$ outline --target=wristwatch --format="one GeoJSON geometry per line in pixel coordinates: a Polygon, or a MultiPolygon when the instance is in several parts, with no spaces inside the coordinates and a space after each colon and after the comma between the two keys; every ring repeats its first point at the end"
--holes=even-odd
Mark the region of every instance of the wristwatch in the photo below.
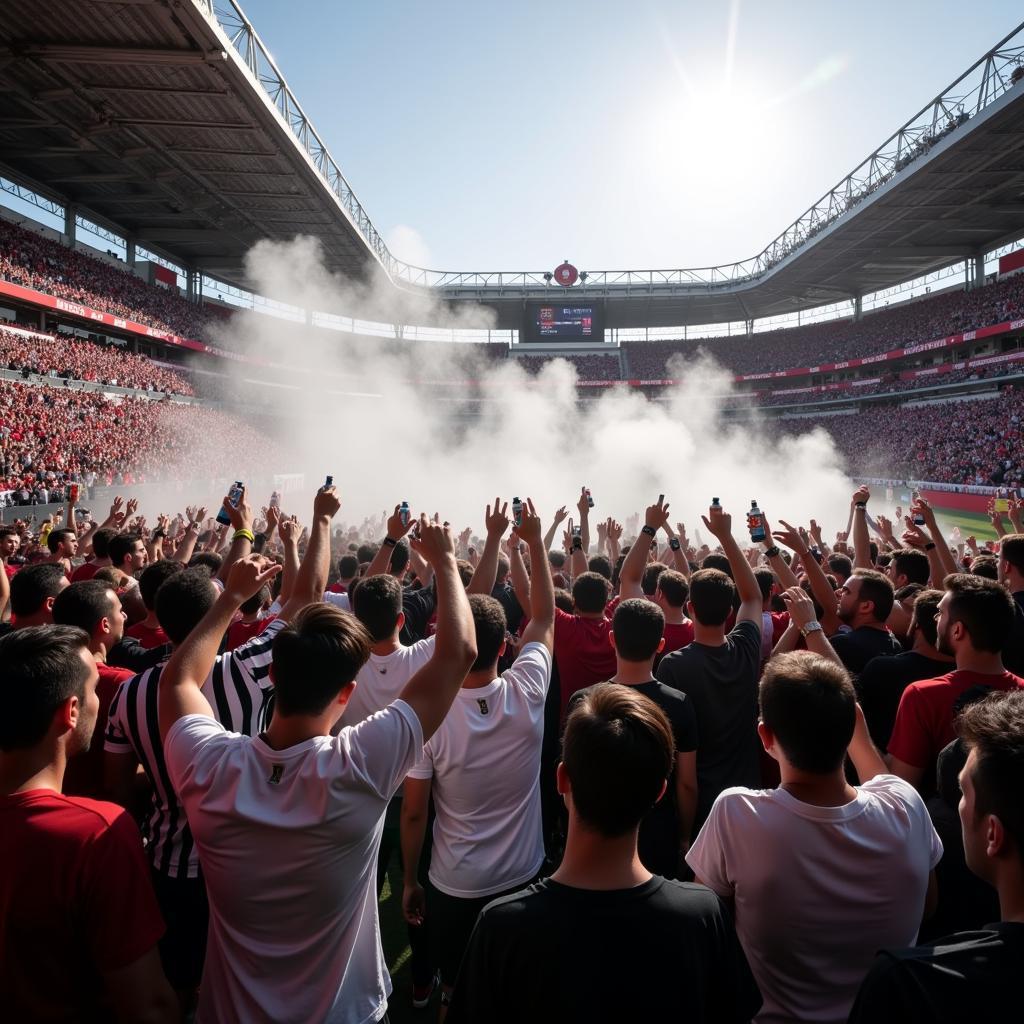
{"type": "Polygon", "coordinates": [[[771,545],[765,552],[766,557],[770,559],[779,556],[780,550],[777,545],[771,545]]]}
{"type": "Polygon", "coordinates": [[[676,537],[672,537],[669,541],[669,545],[670,549],[674,551],[678,551],[681,549],[681,545],[679,541],[676,537]]]}
{"type": "Polygon", "coordinates": [[[804,639],[811,633],[815,632],[824,631],[821,623],[816,620],[811,620],[799,628],[804,639]]]}
{"type": "Polygon", "coordinates": [[[657,531],[655,528],[645,524],[642,528],[641,532],[653,538],[656,536],[657,531]]]}

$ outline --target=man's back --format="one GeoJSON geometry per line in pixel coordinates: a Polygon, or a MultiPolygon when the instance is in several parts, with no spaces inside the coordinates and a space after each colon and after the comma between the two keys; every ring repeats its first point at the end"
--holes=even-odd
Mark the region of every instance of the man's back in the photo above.
{"type": "Polygon", "coordinates": [[[908,651],[895,655],[885,655],[871,659],[857,678],[856,688],[872,740],[882,752],[886,752],[903,691],[913,682],[935,677],[955,667],[949,662],[930,658],[917,651],[908,651]]]}
{"type": "Polygon", "coordinates": [[[879,953],[859,993],[849,1019],[851,1024],[870,1024],[887,1019],[899,1020],[903,1024],[955,1024],[981,1018],[996,1021],[1007,1021],[1018,1018],[1021,1012],[1019,970],[1024,954],[1024,923],[1002,922],[982,930],[952,934],[927,945],[901,950],[887,950],[879,953]]]}
{"type": "Polygon", "coordinates": [[[725,644],[717,647],[694,643],[665,657],[657,669],[657,680],[686,694],[692,702],[697,721],[698,746],[697,750],[698,800],[696,828],[704,821],[716,796],[726,787],[741,785],[753,787],[760,785],[759,746],[756,733],[757,713],[757,685],[760,663],[760,628],[757,622],[743,621],[727,635],[725,644]]]}
{"type": "Polygon", "coordinates": [[[363,1022],[369,1020],[390,993],[390,979],[379,950],[375,877],[377,849],[386,805],[422,749],[422,729],[410,706],[399,700],[378,715],[334,737],[315,737],[283,750],[274,750],[262,740],[228,733],[206,716],[187,716],[177,721],[166,737],[167,767],[188,817],[201,856],[210,899],[210,941],[199,1006],[200,1020],[363,1022]]]}
{"type": "Polygon", "coordinates": [[[428,662],[434,650],[435,642],[433,637],[406,646],[400,646],[397,650],[385,655],[371,654],[367,662],[359,671],[356,677],[356,685],[342,715],[336,731],[341,727],[354,725],[387,706],[399,697],[405,685],[420,668],[428,662]]]}
{"type": "Polygon", "coordinates": [[[547,879],[488,905],[481,914],[465,957],[448,1016],[449,1024],[519,1024],[524,1021],[603,1022],[671,1020],[749,1021],[761,1000],[728,916],[716,896],[703,887],[653,877],[633,889],[602,891],[573,888],[547,879]]]}
{"type": "Polygon", "coordinates": [[[165,930],[152,889],[137,827],[122,807],[109,803],[65,796],[50,790],[35,790],[0,797],[0,991],[3,995],[3,1016],[11,1021],[110,1018],[109,1011],[100,1011],[103,1001],[99,975],[134,963],[154,946],[165,930]]]}
{"type": "Polygon", "coordinates": [[[799,801],[786,790],[729,790],[722,794],[686,859],[698,878],[724,897],[734,899],[737,931],[766,1001],[758,1021],[812,1020],[821,1024],[843,1021],[877,948],[914,943],[924,910],[928,875],[943,851],[920,796],[906,781],[887,775],[874,778],[858,789],[856,799],[843,806],[817,806],[799,801]]]}
{"type": "Polygon", "coordinates": [[[870,660],[876,657],[898,655],[902,649],[895,637],[888,629],[880,629],[868,626],[863,626],[851,630],[841,632],[829,638],[834,650],[847,669],[855,676],[863,670],[870,660]]]}
{"type": "Polygon", "coordinates": [[[505,891],[534,877],[544,860],[538,782],[545,699],[550,679],[551,656],[544,644],[526,644],[512,667],[485,687],[461,689],[445,721],[424,748],[422,759],[409,774],[413,779],[431,779],[435,805],[434,842],[429,878],[436,888],[452,897],[477,897],[505,891]]]}
{"type": "Polygon", "coordinates": [[[579,615],[566,613],[558,609],[555,616],[554,653],[558,665],[561,694],[561,719],[564,724],[570,697],[579,690],[612,677],[616,670],[615,653],[608,640],[611,624],[609,617],[587,618],[579,615]]]}

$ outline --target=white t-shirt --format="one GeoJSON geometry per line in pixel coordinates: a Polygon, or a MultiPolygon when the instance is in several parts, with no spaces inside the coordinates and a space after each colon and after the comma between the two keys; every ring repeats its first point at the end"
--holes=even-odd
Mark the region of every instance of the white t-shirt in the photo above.
{"type": "Polygon", "coordinates": [[[401,648],[387,655],[378,655],[371,653],[369,659],[356,676],[356,684],[340,720],[340,726],[352,726],[387,706],[398,698],[411,677],[431,659],[436,641],[432,637],[401,648]]]}
{"type": "Polygon", "coordinates": [[[343,611],[351,612],[351,603],[348,593],[338,593],[330,591],[325,591],[323,595],[323,601],[336,607],[343,611]]]}
{"type": "Polygon", "coordinates": [[[377,911],[376,864],[385,807],[422,751],[422,726],[411,706],[399,701],[336,737],[317,737],[278,752],[259,738],[228,733],[212,718],[192,714],[177,721],[166,736],[165,749],[168,771],[186,812],[198,848],[210,899],[209,940],[197,1019],[205,1024],[227,1021],[362,1024],[382,1018],[392,986],[381,952],[377,911]]]}
{"type": "Polygon", "coordinates": [[[881,775],[860,786],[855,800],[840,807],[821,807],[801,802],[784,790],[726,789],[717,799],[686,859],[698,878],[725,899],[734,899],[737,932],[764,1000],[757,1022],[812,1021],[821,1024],[846,1021],[856,994],[878,948],[914,946],[923,912],[929,872],[942,856],[942,847],[921,797],[912,786],[895,776],[881,775]]]}
{"type": "Polygon", "coordinates": [[[442,725],[424,747],[421,759],[408,775],[416,779],[431,779],[436,813],[429,879],[439,890],[453,897],[471,898],[495,894],[530,880],[540,870],[544,857],[538,777],[544,721],[544,705],[551,674],[551,654],[542,643],[527,643],[510,669],[483,688],[462,688],[442,725]]]}

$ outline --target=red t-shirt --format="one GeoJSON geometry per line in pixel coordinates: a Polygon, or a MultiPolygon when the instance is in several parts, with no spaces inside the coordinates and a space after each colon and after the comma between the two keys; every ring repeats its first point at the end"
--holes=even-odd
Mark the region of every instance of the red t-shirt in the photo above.
{"type": "Polygon", "coordinates": [[[105,733],[110,705],[120,684],[134,675],[133,671],[98,663],[98,679],[96,691],[99,701],[99,710],[92,741],[89,750],[70,759],[64,777],[63,792],[68,795],[99,799],[105,795],[104,774],[103,737],[105,733]]]}
{"type": "Polygon", "coordinates": [[[13,566],[4,562],[4,568],[7,576],[9,580],[13,579],[21,566],[13,566]]]}
{"type": "Polygon", "coordinates": [[[911,765],[929,770],[933,767],[941,750],[955,738],[954,719],[954,706],[959,697],[974,686],[986,687],[993,690],[1006,691],[1024,687],[1024,679],[1007,672],[998,675],[956,670],[940,677],[911,683],[903,692],[888,747],[889,753],[899,760],[911,765]]]}
{"type": "Polygon", "coordinates": [[[3,994],[3,1017],[12,1021],[114,1019],[105,1007],[101,974],[132,964],[155,946],[164,931],[138,829],[124,808],[111,803],[67,796],[48,790],[36,790],[0,796],[0,990],[3,994]]]}
{"type": "Polygon", "coordinates": [[[139,641],[142,647],[146,649],[152,649],[168,643],[169,639],[162,627],[151,627],[145,624],[145,619],[125,630],[125,635],[139,641]]]}
{"type": "Polygon", "coordinates": [[[661,653],[661,657],[687,646],[694,641],[694,626],[692,621],[687,619],[682,624],[666,623],[664,627],[664,633],[665,645],[661,653]]]}
{"type": "Polygon", "coordinates": [[[87,562],[73,570],[71,578],[71,582],[77,582],[91,580],[102,567],[92,562],[87,562]]]}
{"type": "Polygon", "coordinates": [[[228,630],[225,650],[229,651],[233,650],[264,631],[269,624],[277,619],[278,615],[271,615],[250,623],[239,620],[232,624],[228,630]]]}
{"type": "Polygon", "coordinates": [[[616,671],[616,656],[608,637],[613,623],[607,618],[585,618],[556,609],[554,627],[554,652],[559,674],[561,706],[561,719],[564,724],[570,697],[579,690],[612,678],[616,671]]]}

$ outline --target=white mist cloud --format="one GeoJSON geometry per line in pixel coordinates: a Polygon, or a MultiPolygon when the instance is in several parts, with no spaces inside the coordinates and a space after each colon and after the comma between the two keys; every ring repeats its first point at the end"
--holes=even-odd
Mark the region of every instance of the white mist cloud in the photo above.
{"type": "Polygon", "coordinates": [[[403,224],[398,224],[387,233],[386,242],[391,252],[399,259],[422,268],[431,268],[433,263],[431,252],[423,236],[413,227],[403,224]]]}

